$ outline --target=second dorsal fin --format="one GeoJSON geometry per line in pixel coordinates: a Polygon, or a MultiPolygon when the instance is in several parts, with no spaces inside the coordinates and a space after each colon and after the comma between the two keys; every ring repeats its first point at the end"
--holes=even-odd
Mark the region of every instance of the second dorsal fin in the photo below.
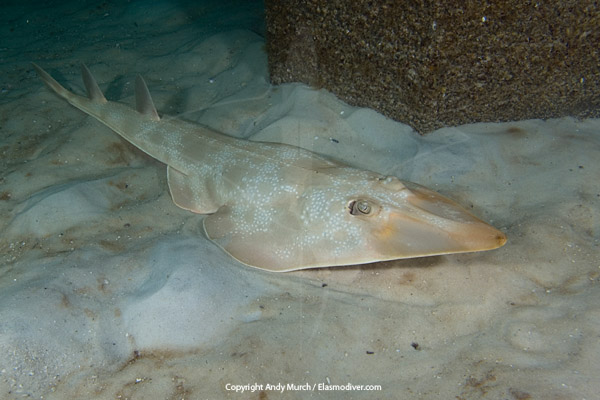
{"type": "Polygon", "coordinates": [[[160,118],[157,112],[152,100],[147,86],[142,77],[139,74],[136,78],[135,86],[136,108],[139,113],[150,116],[153,120],[157,121],[161,119],[160,118]]]}
{"type": "Polygon", "coordinates": [[[90,71],[85,64],[81,64],[82,79],[86,88],[87,93],[90,100],[102,103],[106,103],[107,101],[97,84],[96,81],[90,71]]]}

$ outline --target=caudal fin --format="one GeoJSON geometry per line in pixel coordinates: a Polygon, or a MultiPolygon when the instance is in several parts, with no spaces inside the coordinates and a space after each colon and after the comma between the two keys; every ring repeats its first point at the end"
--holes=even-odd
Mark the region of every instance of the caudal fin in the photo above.
{"type": "Polygon", "coordinates": [[[36,64],[32,63],[33,66],[36,70],[38,74],[46,86],[63,98],[68,98],[71,93],[61,85],[44,70],[36,64]]]}

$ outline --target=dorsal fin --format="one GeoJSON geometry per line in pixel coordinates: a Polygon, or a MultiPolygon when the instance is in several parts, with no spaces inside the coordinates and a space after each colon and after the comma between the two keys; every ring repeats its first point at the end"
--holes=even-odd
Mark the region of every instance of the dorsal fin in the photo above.
{"type": "Polygon", "coordinates": [[[81,64],[82,77],[89,99],[97,102],[106,103],[107,101],[97,84],[93,76],[85,64],[81,64]]]}
{"type": "Polygon", "coordinates": [[[149,91],[145,82],[139,74],[136,78],[135,87],[136,107],[137,111],[142,114],[150,116],[153,120],[157,121],[161,119],[160,118],[157,112],[150,95],[149,91]]]}

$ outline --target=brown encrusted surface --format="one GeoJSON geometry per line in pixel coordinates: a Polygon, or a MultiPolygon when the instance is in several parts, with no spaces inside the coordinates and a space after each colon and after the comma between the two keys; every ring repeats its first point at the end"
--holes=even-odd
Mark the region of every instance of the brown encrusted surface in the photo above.
{"type": "Polygon", "coordinates": [[[490,4],[474,0],[421,1],[367,0],[266,0],[267,46],[272,83],[299,81],[330,90],[350,104],[371,107],[394,119],[409,124],[422,133],[444,126],[481,121],[499,121],[558,117],[568,115],[579,117],[600,117],[600,8],[597,2],[588,0],[544,1],[507,0],[490,4]]]}

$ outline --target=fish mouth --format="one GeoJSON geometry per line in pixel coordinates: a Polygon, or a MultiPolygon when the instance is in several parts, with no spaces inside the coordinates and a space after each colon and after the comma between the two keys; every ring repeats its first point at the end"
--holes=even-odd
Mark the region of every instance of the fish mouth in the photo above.
{"type": "Polygon", "coordinates": [[[398,210],[390,210],[387,222],[384,227],[374,234],[384,243],[383,236],[388,239],[385,245],[389,252],[404,258],[491,250],[503,246],[507,240],[506,235],[501,231],[481,220],[452,200],[436,192],[411,182],[402,182],[406,185],[404,196],[405,206],[398,210]]]}

